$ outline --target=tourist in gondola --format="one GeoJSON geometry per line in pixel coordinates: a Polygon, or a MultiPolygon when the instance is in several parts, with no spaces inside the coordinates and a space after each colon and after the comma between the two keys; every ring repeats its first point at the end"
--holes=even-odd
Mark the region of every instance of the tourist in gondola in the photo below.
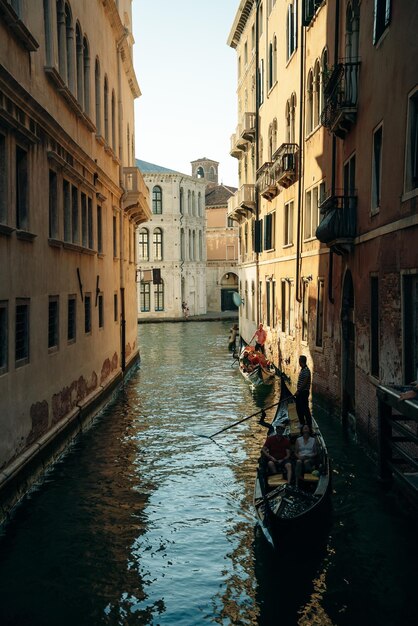
{"type": "Polygon", "coordinates": [[[312,418],[309,406],[309,398],[311,383],[311,373],[309,368],[307,365],[307,361],[306,356],[302,355],[299,358],[299,364],[301,369],[298,377],[297,388],[295,394],[295,400],[297,413],[300,425],[302,426],[306,423],[311,429],[312,423],[312,418]]]}
{"type": "Polygon", "coordinates": [[[261,451],[262,456],[267,460],[267,469],[269,474],[276,474],[280,472],[287,478],[287,482],[290,483],[292,478],[292,468],[290,454],[290,442],[288,438],[283,436],[284,430],[284,425],[277,425],[275,434],[268,437],[267,438],[261,451]]]}
{"type": "Polygon", "coordinates": [[[299,479],[305,472],[311,472],[314,470],[317,457],[317,446],[315,437],[313,437],[309,426],[305,424],[301,429],[301,436],[296,439],[295,450],[296,463],[295,472],[295,482],[297,488],[299,479]]]}

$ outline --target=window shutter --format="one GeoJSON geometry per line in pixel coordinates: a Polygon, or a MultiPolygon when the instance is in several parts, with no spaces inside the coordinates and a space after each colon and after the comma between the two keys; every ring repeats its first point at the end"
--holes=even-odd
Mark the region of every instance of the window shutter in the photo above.
{"type": "Polygon", "coordinates": [[[262,220],[256,220],[254,224],[255,226],[255,252],[258,253],[262,252],[262,220]]]}

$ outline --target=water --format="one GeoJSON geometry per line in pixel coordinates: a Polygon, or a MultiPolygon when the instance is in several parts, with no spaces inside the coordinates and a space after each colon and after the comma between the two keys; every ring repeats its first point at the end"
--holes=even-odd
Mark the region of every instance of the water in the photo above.
{"type": "MultiPolygon", "coordinates": [[[[334,515],[324,521],[323,542],[309,531],[283,554],[274,554],[256,525],[252,509],[252,493],[256,462],[265,434],[254,417],[210,440],[204,437],[256,411],[263,402],[256,403],[226,349],[229,322],[158,324],[139,327],[143,361],[116,401],[96,421],[17,510],[0,541],[0,625],[5,626],[143,626],[204,626],[208,624],[278,626],[358,626],[402,626],[415,623],[416,548],[415,525],[391,495],[383,495],[375,481],[375,467],[357,445],[345,439],[336,421],[329,416],[319,420],[333,460],[334,515]]],[[[274,394],[264,400],[267,406],[276,400],[274,394]]]]}

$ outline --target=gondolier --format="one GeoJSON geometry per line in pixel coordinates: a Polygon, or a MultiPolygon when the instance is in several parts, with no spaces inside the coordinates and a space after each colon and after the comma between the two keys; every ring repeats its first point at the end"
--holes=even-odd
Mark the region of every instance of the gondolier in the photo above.
{"type": "Polygon", "coordinates": [[[261,352],[265,355],[265,345],[264,345],[267,338],[267,333],[264,329],[262,323],[260,323],[252,338],[250,342],[251,344],[252,339],[256,338],[255,350],[261,352]]]}
{"type": "Polygon", "coordinates": [[[300,424],[301,427],[306,423],[311,429],[312,423],[312,418],[309,406],[309,396],[311,384],[311,373],[309,368],[307,365],[307,361],[306,356],[302,355],[299,358],[300,371],[297,384],[297,388],[295,395],[296,409],[300,424]]]}

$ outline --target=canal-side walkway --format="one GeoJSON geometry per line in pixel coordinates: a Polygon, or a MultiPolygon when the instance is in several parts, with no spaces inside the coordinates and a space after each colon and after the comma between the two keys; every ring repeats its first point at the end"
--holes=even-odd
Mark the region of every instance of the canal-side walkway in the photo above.
{"type": "Polygon", "coordinates": [[[138,317],[138,324],[160,323],[173,322],[194,322],[217,321],[238,321],[238,311],[220,311],[215,312],[208,312],[204,314],[189,316],[188,318],[182,317],[159,318],[153,317],[138,317]]]}

